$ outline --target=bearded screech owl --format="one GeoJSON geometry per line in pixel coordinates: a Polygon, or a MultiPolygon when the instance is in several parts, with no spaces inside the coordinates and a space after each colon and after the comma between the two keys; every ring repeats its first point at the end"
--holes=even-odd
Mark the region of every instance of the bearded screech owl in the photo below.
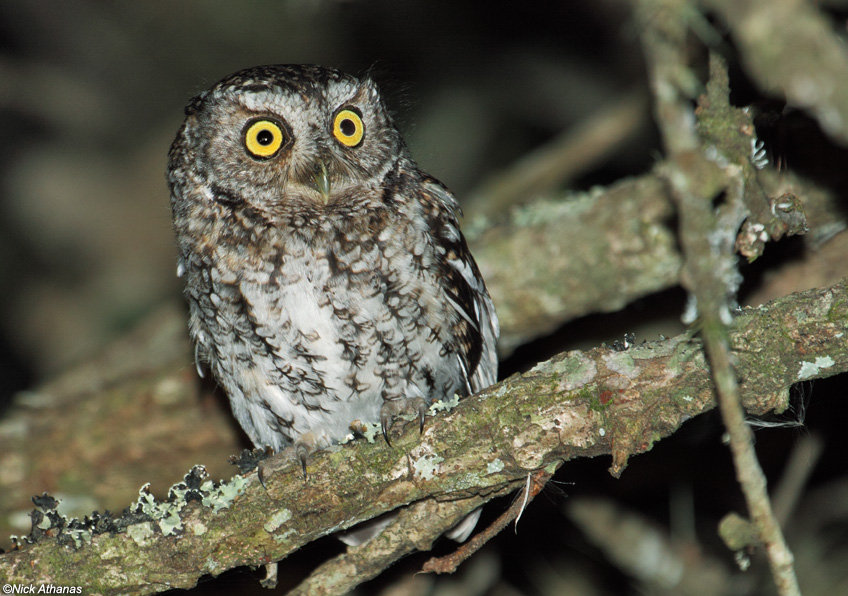
{"type": "Polygon", "coordinates": [[[312,452],[344,439],[353,421],[382,424],[384,436],[399,413],[415,413],[423,425],[423,415],[434,400],[476,392],[496,381],[498,321],[484,283],[458,226],[459,205],[443,184],[417,169],[373,82],[317,66],[279,65],[251,68],[232,74],[192,100],[169,154],[168,182],[179,253],[178,274],[183,277],[190,313],[189,327],[198,362],[206,363],[227,394],[236,419],[257,447],[294,448],[302,461],[312,452]]]}

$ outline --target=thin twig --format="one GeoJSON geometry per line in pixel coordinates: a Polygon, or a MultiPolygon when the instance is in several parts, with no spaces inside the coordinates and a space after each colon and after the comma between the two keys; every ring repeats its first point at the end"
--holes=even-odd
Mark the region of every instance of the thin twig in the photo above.
{"type": "Polygon", "coordinates": [[[742,488],[751,517],[765,546],[772,571],[779,593],[783,595],[799,595],[800,591],[794,571],[794,558],[785,541],[780,527],[774,515],[766,488],[766,479],[758,462],[753,445],[752,431],[745,421],[744,411],[741,406],[737,381],[730,359],[730,352],[726,337],[716,325],[705,324],[703,335],[719,397],[719,405],[723,420],[728,433],[738,482],[742,488]]]}
{"type": "Polygon", "coordinates": [[[475,498],[453,501],[437,501],[433,499],[426,499],[401,510],[394,521],[375,537],[359,546],[350,547],[347,551],[322,564],[311,572],[309,576],[290,592],[288,596],[311,595],[319,594],[325,596],[347,594],[358,585],[376,576],[401,558],[417,550],[428,550],[434,540],[483,503],[483,498],[475,498]]]}
{"type": "MultiPolygon", "coordinates": [[[[684,254],[683,284],[690,292],[700,318],[701,330],[723,421],[728,433],[737,479],[742,489],[753,522],[766,549],[774,581],[781,595],[792,596],[800,593],[793,565],[794,560],[773,512],[766,488],[766,480],[757,460],[751,431],[745,420],[738,383],[731,358],[728,328],[731,307],[739,281],[735,266],[734,242],[739,226],[746,215],[744,174],[749,166],[746,156],[724,155],[725,162],[736,157],[738,161],[719,166],[705,158],[695,126],[696,120],[690,106],[691,90],[681,88],[680,81],[691,80],[690,69],[684,57],[687,16],[693,8],[684,2],[664,0],[642,0],[639,5],[644,26],[643,39],[656,101],[656,118],[671,158],[667,179],[678,208],[680,223],[680,240],[684,254]],[[712,170],[720,168],[726,172],[728,181],[736,179],[736,183],[723,189],[716,185],[712,170]],[[711,201],[726,190],[726,203],[714,213],[711,201]]],[[[710,64],[714,80],[726,80],[726,73],[715,58],[710,64]]],[[[718,100],[715,84],[711,90],[711,100],[718,100]]]]}
{"type": "Polygon", "coordinates": [[[471,556],[507,526],[513,520],[517,520],[529,501],[533,499],[544,487],[552,475],[542,469],[532,474],[532,482],[529,488],[523,492],[523,498],[516,499],[507,511],[506,511],[484,530],[480,532],[449,555],[429,559],[422,567],[421,572],[426,573],[432,572],[437,574],[452,573],[457,569],[459,565],[471,556]]]}

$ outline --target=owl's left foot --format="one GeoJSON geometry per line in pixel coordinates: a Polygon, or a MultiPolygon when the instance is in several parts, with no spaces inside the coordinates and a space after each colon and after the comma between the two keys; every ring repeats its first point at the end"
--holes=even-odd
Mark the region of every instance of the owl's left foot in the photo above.
{"type": "MultiPolygon", "coordinates": [[[[318,450],[318,443],[313,433],[305,433],[295,441],[293,445],[289,445],[280,451],[285,459],[298,461],[300,464],[304,480],[308,479],[307,470],[307,463],[311,454],[318,450]]],[[[257,465],[258,478],[262,486],[265,487],[265,459],[257,465]]]]}
{"type": "Polygon", "coordinates": [[[293,446],[295,458],[300,462],[304,479],[307,479],[307,462],[311,454],[319,450],[319,441],[313,432],[307,432],[302,435],[295,441],[293,446]]]}
{"type": "Polygon", "coordinates": [[[417,416],[419,424],[419,432],[423,431],[424,421],[428,408],[426,400],[420,397],[385,400],[381,409],[380,417],[382,432],[387,444],[391,446],[391,442],[389,438],[390,431],[394,421],[402,416],[411,414],[417,416]]]}

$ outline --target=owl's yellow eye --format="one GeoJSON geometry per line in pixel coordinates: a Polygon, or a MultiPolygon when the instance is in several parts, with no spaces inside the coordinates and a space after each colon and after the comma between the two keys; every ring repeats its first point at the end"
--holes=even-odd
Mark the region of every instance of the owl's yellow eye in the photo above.
{"type": "Polygon", "coordinates": [[[364,136],[365,130],[364,124],[359,113],[353,109],[349,108],[345,108],[337,112],[334,118],[332,130],[333,136],[342,144],[349,147],[354,147],[360,144],[364,136]]]}
{"type": "Polygon", "coordinates": [[[287,136],[281,125],[277,122],[267,119],[258,119],[252,121],[245,127],[244,134],[244,145],[249,154],[254,157],[260,159],[267,159],[273,157],[280,149],[286,140],[287,136]]]}

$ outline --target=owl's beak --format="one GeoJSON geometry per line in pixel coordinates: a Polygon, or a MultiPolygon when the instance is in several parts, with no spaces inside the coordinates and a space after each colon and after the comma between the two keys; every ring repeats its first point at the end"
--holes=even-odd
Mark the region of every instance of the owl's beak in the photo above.
{"type": "Polygon", "coordinates": [[[321,195],[326,205],[329,200],[331,189],[331,183],[326,164],[322,162],[319,169],[315,174],[313,180],[314,187],[321,195]]]}

